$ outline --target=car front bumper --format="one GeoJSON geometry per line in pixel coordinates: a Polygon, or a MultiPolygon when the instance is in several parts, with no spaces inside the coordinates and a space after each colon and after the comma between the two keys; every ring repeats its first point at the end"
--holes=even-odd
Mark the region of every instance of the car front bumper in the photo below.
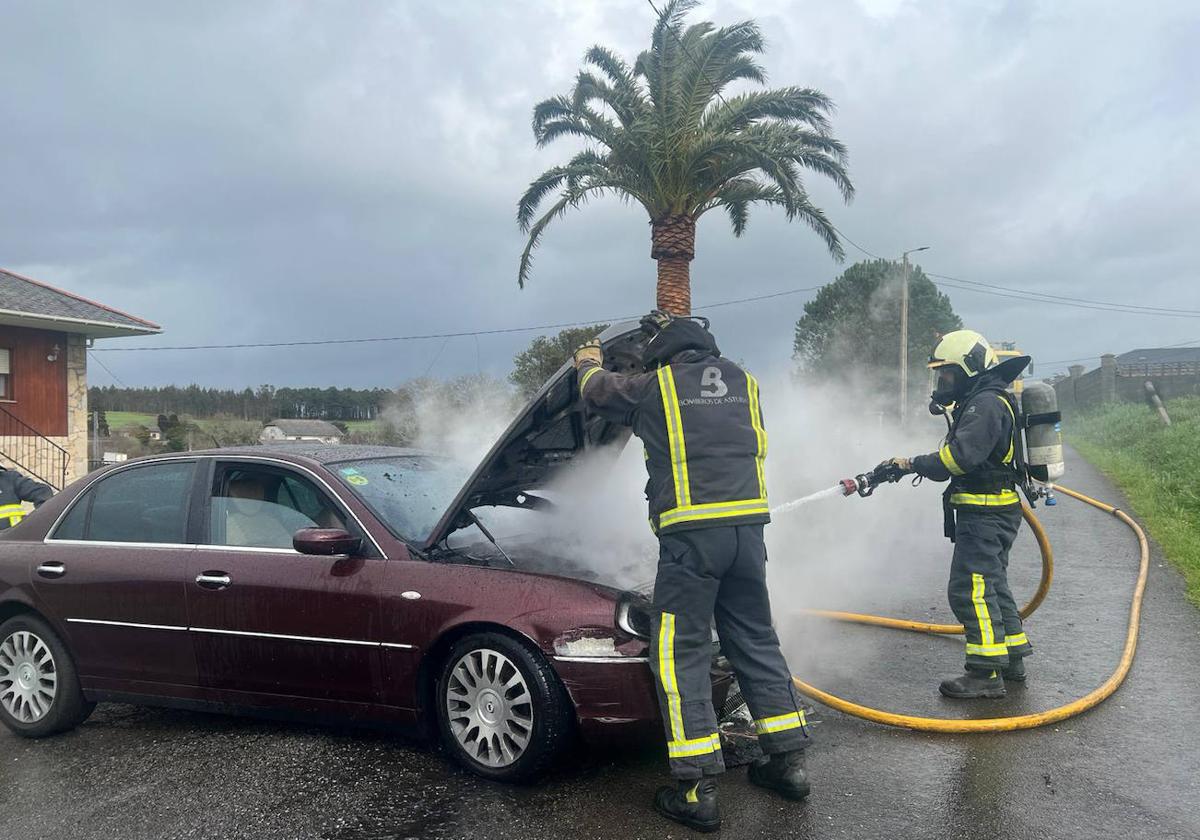
{"type": "MultiPolygon", "coordinates": [[[[554,657],[553,665],[574,704],[581,735],[589,742],[602,743],[635,741],[644,742],[647,737],[663,737],[654,676],[645,657],[554,657]]],[[[714,706],[719,709],[723,706],[732,683],[732,675],[727,668],[720,667],[714,662],[712,673],[714,706]]]]}

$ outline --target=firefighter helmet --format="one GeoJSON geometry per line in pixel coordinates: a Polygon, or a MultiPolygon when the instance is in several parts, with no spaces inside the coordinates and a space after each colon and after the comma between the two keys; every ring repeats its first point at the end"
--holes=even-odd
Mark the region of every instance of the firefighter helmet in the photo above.
{"type": "Polygon", "coordinates": [[[988,341],[978,332],[963,329],[948,333],[941,337],[929,358],[928,367],[934,370],[952,365],[960,368],[967,378],[974,378],[997,364],[998,358],[988,341]]]}

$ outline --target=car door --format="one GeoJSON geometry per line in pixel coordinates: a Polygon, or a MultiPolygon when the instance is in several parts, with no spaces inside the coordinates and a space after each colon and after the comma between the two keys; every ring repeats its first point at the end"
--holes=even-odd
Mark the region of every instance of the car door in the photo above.
{"type": "Polygon", "coordinates": [[[198,680],[187,623],[185,580],[192,548],[186,536],[197,461],[169,459],[135,464],[103,476],[77,498],[47,538],[31,572],[34,589],[44,608],[61,622],[86,687],[154,694],[173,692],[170,686],[196,686],[198,680]]]}
{"type": "Polygon", "coordinates": [[[284,697],[343,703],[376,703],[381,682],[379,593],[385,564],[383,556],[319,475],[307,469],[267,459],[217,460],[204,497],[203,537],[188,570],[188,610],[201,682],[225,702],[280,705],[284,697]],[[307,556],[292,549],[292,534],[303,527],[339,527],[365,538],[359,556],[307,556]]]}

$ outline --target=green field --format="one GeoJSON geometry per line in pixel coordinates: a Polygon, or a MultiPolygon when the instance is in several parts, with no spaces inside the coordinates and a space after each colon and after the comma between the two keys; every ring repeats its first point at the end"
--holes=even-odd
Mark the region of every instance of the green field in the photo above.
{"type": "Polygon", "coordinates": [[[111,431],[115,431],[130,426],[141,425],[154,430],[157,426],[157,415],[119,411],[108,411],[104,413],[111,431]]]}
{"type": "Polygon", "coordinates": [[[1200,396],[1173,400],[1167,406],[1172,422],[1172,427],[1165,427],[1154,411],[1144,404],[1116,404],[1072,419],[1066,424],[1069,442],[1086,458],[1117,483],[1130,500],[1133,510],[1142,520],[1168,557],[1186,576],[1190,599],[1200,606],[1200,481],[1200,396]]]}
{"type": "MultiPolygon", "coordinates": [[[[146,413],[119,411],[107,411],[105,414],[110,430],[114,432],[129,426],[141,425],[151,429],[157,428],[157,415],[146,413]]],[[[367,431],[377,428],[378,420],[351,420],[343,422],[351,432],[358,431],[367,431]]],[[[187,418],[204,429],[210,421],[204,418],[192,418],[187,418]]]]}

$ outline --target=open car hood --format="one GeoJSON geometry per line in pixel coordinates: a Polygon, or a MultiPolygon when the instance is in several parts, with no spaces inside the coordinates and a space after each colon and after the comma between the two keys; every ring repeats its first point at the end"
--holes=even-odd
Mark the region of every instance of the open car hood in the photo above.
{"type": "MultiPolygon", "coordinates": [[[[550,503],[530,492],[546,485],[557,472],[579,455],[593,449],[613,447],[615,452],[624,447],[631,433],[630,429],[595,415],[585,415],[578,391],[576,370],[569,360],[547,381],[500,437],[466,482],[424,544],[427,549],[439,543],[456,530],[469,524],[468,511],[481,506],[506,506],[533,509],[550,503]]],[[[645,337],[636,321],[611,326],[600,335],[606,369],[624,373],[642,371],[641,353],[645,337]]]]}

